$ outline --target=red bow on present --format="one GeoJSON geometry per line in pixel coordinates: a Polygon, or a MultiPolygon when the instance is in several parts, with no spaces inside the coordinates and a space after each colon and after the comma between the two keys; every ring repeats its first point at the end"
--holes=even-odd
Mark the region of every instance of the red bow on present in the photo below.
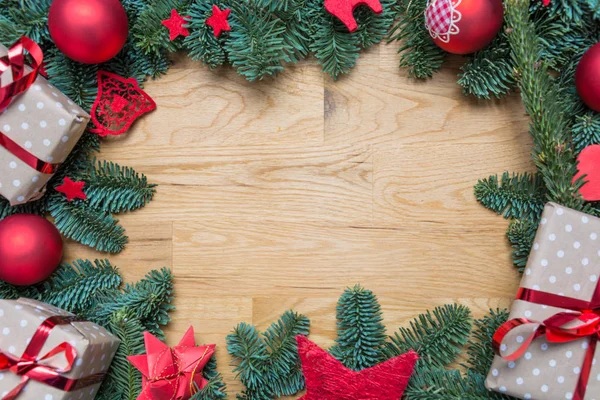
{"type": "Polygon", "coordinates": [[[200,389],[204,388],[208,382],[202,375],[202,370],[214,353],[215,345],[196,346],[194,336],[193,327],[190,327],[178,345],[171,348],[146,331],[144,337],[147,354],[127,357],[130,363],[142,373],[142,391],[137,400],[187,400],[200,389]]]}
{"type": "Polygon", "coordinates": [[[40,47],[32,40],[26,37],[22,37],[10,48],[7,55],[0,58],[0,76],[10,69],[12,73],[12,82],[4,86],[0,86],[0,111],[6,109],[14,97],[28,89],[36,79],[43,61],[43,53],[40,47]],[[32,70],[26,74],[25,63],[25,51],[29,52],[33,60],[32,65],[32,70]]]}
{"type": "Polygon", "coordinates": [[[560,312],[541,322],[533,321],[526,318],[518,318],[507,321],[496,331],[493,337],[493,346],[496,353],[506,360],[513,361],[521,357],[533,341],[541,336],[545,336],[546,340],[551,343],[566,343],[589,337],[590,342],[586,352],[578,383],[572,400],[584,400],[595,353],[600,336],[600,284],[595,290],[592,300],[590,302],[526,288],[520,288],[517,296],[517,300],[564,309],[573,310],[569,312],[560,312]],[[503,340],[510,332],[518,327],[527,324],[539,325],[526,340],[525,339],[515,352],[507,355],[502,355],[500,350],[503,340]]]}
{"type": "Polygon", "coordinates": [[[0,351],[0,370],[7,370],[21,377],[21,381],[18,386],[2,397],[2,400],[13,400],[17,398],[30,379],[43,383],[63,391],[72,391],[102,382],[104,374],[100,373],[80,379],[70,379],[60,375],[71,370],[77,355],[77,351],[73,346],[66,342],[59,345],[40,358],[39,354],[53,328],[58,325],[64,325],[76,321],[75,317],[53,316],[44,321],[36,331],[22,356],[18,358],[11,354],[0,351]],[[60,354],[64,354],[67,364],[62,368],[40,363],[60,354]]]}

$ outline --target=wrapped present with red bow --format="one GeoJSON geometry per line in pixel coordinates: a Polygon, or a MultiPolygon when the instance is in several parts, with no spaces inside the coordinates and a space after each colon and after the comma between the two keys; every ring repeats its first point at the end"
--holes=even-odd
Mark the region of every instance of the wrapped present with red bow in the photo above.
{"type": "Polygon", "coordinates": [[[523,399],[547,400],[552,399],[583,400],[600,399],[600,363],[595,362],[599,356],[600,320],[600,219],[550,202],[546,205],[522,281],[508,321],[500,327],[493,337],[494,348],[497,353],[486,381],[486,386],[492,390],[523,399]]]}
{"type": "Polygon", "coordinates": [[[119,346],[120,341],[105,329],[93,323],[77,319],[74,315],[50,305],[29,299],[22,298],[18,300],[0,300],[0,400],[40,400],[93,399],[98,390],[103,379],[119,346]]]}
{"type": "Polygon", "coordinates": [[[9,50],[0,45],[0,195],[6,198],[12,205],[21,204],[40,198],[43,194],[47,183],[70,153],[84,132],[90,118],[88,114],[39,74],[43,59],[43,53],[39,46],[29,38],[22,37],[9,50]],[[27,58],[25,54],[29,54],[30,62],[26,64],[27,58]]]}

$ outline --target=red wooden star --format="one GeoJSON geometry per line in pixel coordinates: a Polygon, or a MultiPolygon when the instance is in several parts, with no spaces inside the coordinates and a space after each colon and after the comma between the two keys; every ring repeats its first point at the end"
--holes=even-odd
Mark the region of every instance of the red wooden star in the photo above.
{"type": "Polygon", "coordinates": [[[367,5],[371,10],[377,14],[384,12],[382,6],[379,0],[325,0],[324,5],[327,11],[341,20],[350,32],[354,32],[358,27],[357,23],[353,15],[354,9],[360,5],[367,5]]]}
{"type": "Polygon", "coordinates": [[[170,40],[172,41],[176,39],[180,35],[184,36],[189,36],[190,32],[183,26],[188,22],[177,12],[176,8],[171,11],[171,18],[162,21],[162,24],[168,28],[170,33],[170,40]]]}
{"type": "Polygon", "coordinates": [[[83,190],[85,183],[84,181],[75,182],[68,177],[65,177],[62,185],[55,187],[56,191],[60,192],[66,195],[67,201],[71,202],[75,198],[84,200],[88,198],[87,197],[83,190]]]}
{"type": "Polygon", "coordinates": [[[231,31],[231,28],[228,22],[228,16],[230,15],[231,9],[220,10],[217,5],[213,5],[212,9],[213,13],[206,21],[207,26],[212,26],[215,37],[219,37],[223,31],[231,31]]]}
{"type": "Polygon", "coordinates": [[[412,351],[361,371],[353,371],[347,368],[339,361],[303,336],[297,336],[298,349],[306,381],[307,393],[301,400],[397,400],[401,398],[413,372],[418,355],[412,351]]]}

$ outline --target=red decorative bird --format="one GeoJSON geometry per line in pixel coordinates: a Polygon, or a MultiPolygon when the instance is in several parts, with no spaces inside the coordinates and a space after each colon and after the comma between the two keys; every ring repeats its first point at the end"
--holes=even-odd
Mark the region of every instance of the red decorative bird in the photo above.
{"type": "Polygon", "coordinates": [[[62,185],[55,187],[56,191],[63,193],[66,197],[69,202],[77,198],[83,200],[87,199],[87,197],[83,190],[85,183],[84,181],[80,181],[76,182],[72,180],[68,177],[65,177],[62,185]]]}
{"type": "Polygon", "coordinates": [[[328,353],[303,336],[297,336],[298,349],[306,382],[307,391],[302,400],[397,400],[401,398],[413,372],[415,364],[419,357],[416,353],[412,351],[361,371],[350,370],[328,353]]]}
{"type": "Polygon", "coordinates": [[[367,5],[371,10],[377,14],[383,13],[383,8],[379,0],[325,0],[324,5],[326,10],[331,14],[335,16],[343,22],[350,32],[354,32],[358,27],[357,23],[353,15],[355,8],[360,5],[367,5]]]}
{"type": "Polygon", "coordinates": [[[228,22],[228,18],[230,14],[231,9],[220,10],[217,5],[213,5],[212,9],[213,13],[206,21],[206,25],[213,27],[213,32],[215,37],[219,37],[223,31],[231,31],[231,28],[228,22]]]}
{"type": "Polygon", "coordinates": [[[176,9],[171,10],[171,18],[162,21],[162,24],[169,29],[170,35],[170,40],[172,41],[176,39],[180,35],[185,37],[190,35],[190,32],[183,26],[187,23],[185,19],[178,13],[176,9]]]}

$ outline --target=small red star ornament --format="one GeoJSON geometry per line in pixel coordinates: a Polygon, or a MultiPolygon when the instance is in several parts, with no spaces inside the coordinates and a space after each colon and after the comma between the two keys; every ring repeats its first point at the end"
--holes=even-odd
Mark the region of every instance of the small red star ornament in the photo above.
{"type": "Polygon", "coordinates": [[[331,14],[338,18],[347,27],[350,32],[354,32],[358,27],[357,23],[353,15],[354,9],[360,5],[367,5],[371,10],[377,14],[381,14],[383,12],[383,8],[379,0],[325,0],[324,5],[326,10],[331,14]]]}
{"type": "Polygon", "coordinates": [[[170,40],[172,41],[176,39],[179,35],[186,37],[190,35],[190,31],[183,26],[188,22],[177,12],[176,8],[171,11],[171,18],[162,21],[162,24],[169,29],[170,35],[170,40]]]}
{"type": "Polygon", "coordinates": [[[231,9],[220,10],[217,5],[213,5],[212,10],[212,15],[206,21],[206,25],[213,27],[214,37],[219,37],[223,31],[231,31],[230,24],[229,26],[228,20],[229,14],[230,16],[231,9]]]}
{"type": "Polygon", "coordinates": [[[417,353],[411,351],[369,368],[359,371],[350,370],[328,353],[303,336],[297,336],[298,349],[306,382],[307,393],[300,400],[399,400],[408,384],[418,358],[417,353]]]}
{"type": "Polygon", "coordinates": [[[63,193],[66,197],[69,202],[73,201],[75,199],[79,199],[86,200],[87,198],[86,194],[82,191],[85,185],[85,181],[80,181],[76,182],[72,180],[68,177],[65,177],[62,185],[55,187],[56,191],[63,193]]]}

